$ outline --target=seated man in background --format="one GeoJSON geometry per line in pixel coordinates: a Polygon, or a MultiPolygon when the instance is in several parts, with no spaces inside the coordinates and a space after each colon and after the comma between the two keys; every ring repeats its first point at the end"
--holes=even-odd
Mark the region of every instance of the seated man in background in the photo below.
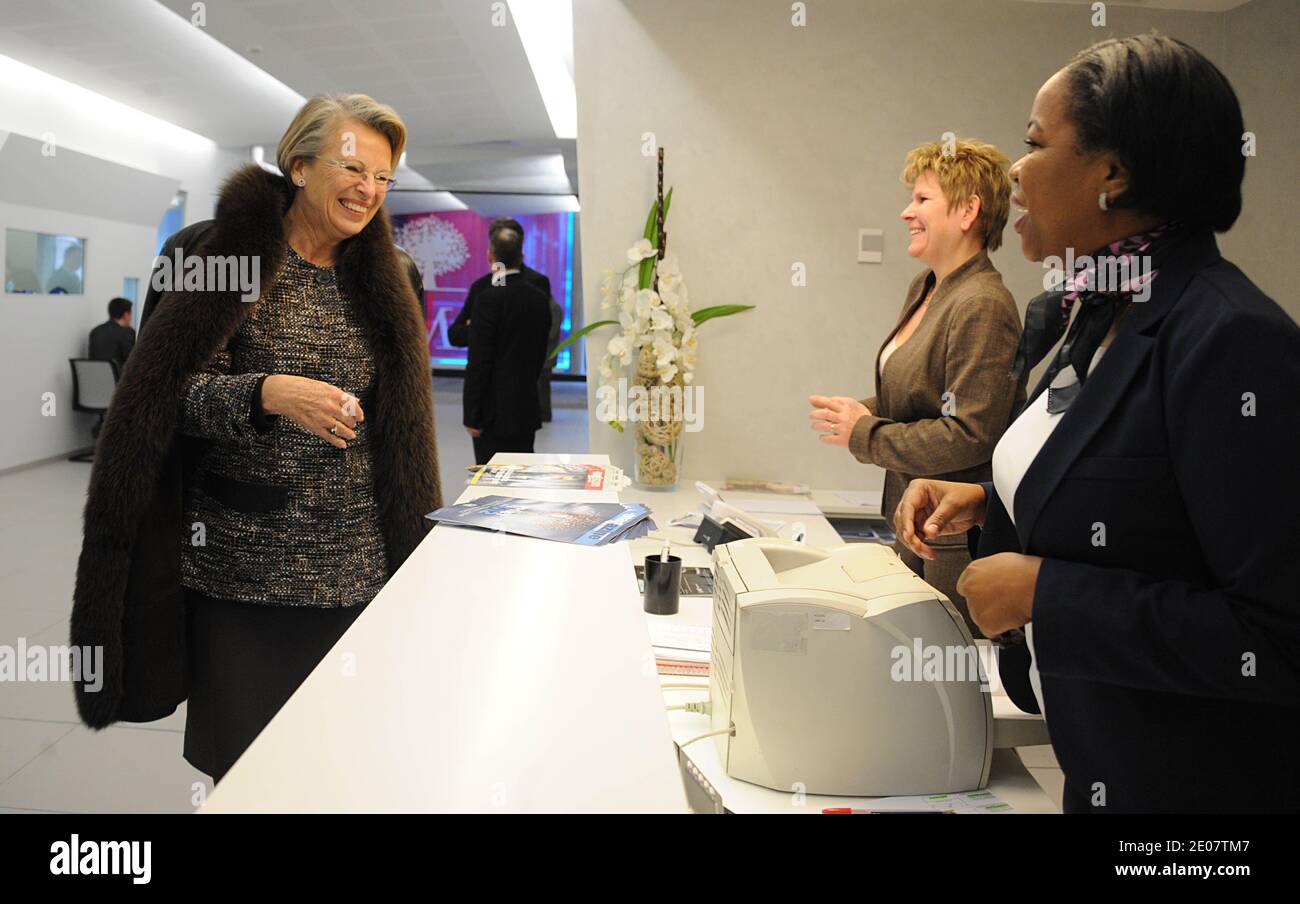
{"type": "Polygon", "coordinates": [[[533,452],[536,430],[542,426],[538,387],[551,327],[550,295],[522,272],[522,230],[504,226],[491,231],[489,257],[494,268],[486,284],[475,294],[473,314],[469,321],[468,351],[463,400],[463,423],[473,439],[476,464],[487,463],[496,452],[533,452]]]}
{"type": "Polygon", "coordinates": [[[116,361],[120,370],[134,346],[136,335],[135,331],[131,326],[133,303],[128,299],[116,297],[109,302],[107,308],[109,319],[90,330],[88,345],[88,357],[95,360],[116,361]]]}

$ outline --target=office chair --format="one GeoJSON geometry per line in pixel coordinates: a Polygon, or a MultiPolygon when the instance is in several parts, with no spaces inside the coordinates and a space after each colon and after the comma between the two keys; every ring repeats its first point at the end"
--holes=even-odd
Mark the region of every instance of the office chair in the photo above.
{"type": "MultiPolygon", "coordinates": [[[[109,408],[119,374],[118,362],[80,358],[69,359],[73,378],[73,410],[99,414],[98,418],[92,429],[92,439],[97,439],[105,413],[109,408]]],[[[70,455],[68,461],[92,462],[94,458],[94,445],[90,449],[70,455]]]]}

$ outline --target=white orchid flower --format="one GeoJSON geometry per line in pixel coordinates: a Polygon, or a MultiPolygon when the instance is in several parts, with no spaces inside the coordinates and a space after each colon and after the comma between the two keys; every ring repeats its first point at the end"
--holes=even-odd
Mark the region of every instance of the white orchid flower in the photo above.
{"type": "Polygon", "coordinates": [[[633,344],[628,334],[624,333],[611,339],[607,347],[607,353],[618,358],[621,365],[626,366],[631,363],[633,344]]]}
{"type": "Polygon", "coordinates": [[[672,316],[664,309],[660,307],[652,309],[649,320],[651,329],[671,332],[674,326],[674,321],[672,316]]]}
{"type": "Polygon", "coordinates": [[[649,318],[651,311],[655,309],[655,305],[658,300],[657,296],[649,289],[638,291],[635,298],[635,311],[638,318],[644,320],[649,318]]]}
{"type": "Polygon", "coordinates": [[[648,239],[642,238],[635,243],[632,247],[628,249],[627,256],[628,263],[634,265],[638,264],[643,260],[654,255],[658,252],[648,239]]]}
{"type": "Polygon", "coordinates": [[[676,357],[677,349],[670,336],[659,332],[654,339],[652,345],[653,352],[656,357],[656,365],[661,368],[673,362],[676,357]]]}

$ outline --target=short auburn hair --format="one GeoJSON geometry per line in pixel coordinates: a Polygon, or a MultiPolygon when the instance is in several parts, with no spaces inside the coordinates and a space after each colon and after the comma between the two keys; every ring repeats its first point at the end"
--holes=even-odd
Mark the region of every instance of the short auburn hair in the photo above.
{"type": "Polygon", "coordinates": [[[386,137],[392,150],[391,165],[396,168],[405,147],[407,132],[404,122],[392,107],[377,101],[365,94],[316,95],[309,99],[297,113],[279,142],[276,155],[277,165],[287,179],[291,179],[291,169],[295,160],[318,158],[325,149],[326,142],[332,140],[335,124],[347,119],[355,119],[373,128],[386,137]]]}
{"type": "Polygon", "coordinates": [[[1002,236],[1009,214],[1011,185],[1008,173],[1011,162],[996,146],[974,139],[959,139],[954,142],[930,142],[911,149],[899,178],[911,189],[925,171],[933,172],[948,202],[950,211],[977,195],[981,203],[978,219],[984,246],[991,252],[1002,244],[1002,236]]]}

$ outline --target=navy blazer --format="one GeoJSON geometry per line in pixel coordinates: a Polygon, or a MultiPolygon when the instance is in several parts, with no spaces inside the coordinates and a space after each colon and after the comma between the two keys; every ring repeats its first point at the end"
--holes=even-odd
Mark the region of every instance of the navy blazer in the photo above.
{"type": "MultiPolygon", "coordinates": [[[[1014,499],[1015,525],[991,485],[978,554],[1012,551],[1043,557],[1033,602],[1033,633],[1047,725],[1064,776],[1066,812],[1271,812],[1300,810],[1300,526],[1292,506],[1300,502],[1300,327],[1236,267],[1222,258],[1209,230],[1186,235],[1161,258],[1149,300],[1135,304],[1078,396],[1023,477],[1014,499]]],[[[1026,711],[1038,711],[1028,680],[1029,655],[1024,645],[1001,651],[999,672],[1013,700],[1026,711]]]]}
{"type": "MultiPolygon", "coordinates": [[[[466,300],[457,316],[448,329],[448,340],[453,347],[469,347],[470,326],[475,302],[483,291],[491,286],[491,279],[493,274],[489,272],[473,282],[467,293],[466,300]]],[[[551,295],[549,277],[521,263],[519,269],[524,278],[538,286],[538,290],[549,299],[551,295]]]]}
{"type": "Polygon", "coordinates": [[[469,332],[469,343],[463,390],[463,425],[480,429],[488,436],[511,437],[539,429],[542,424],[540,398],[537,386],[547,353],[551,319],[550,294],[541,292],[541,285],[524,273],[506,275],[502,285],[489,284],[477,292],[469,332]]]}

